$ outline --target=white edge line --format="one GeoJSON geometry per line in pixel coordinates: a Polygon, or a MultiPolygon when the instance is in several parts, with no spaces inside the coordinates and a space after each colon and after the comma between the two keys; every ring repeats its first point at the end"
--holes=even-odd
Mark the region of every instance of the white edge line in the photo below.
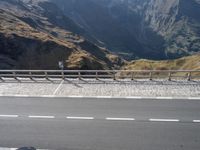
{"type": "Polygon", "coordinates": [[[156,122],[179,122],[181,120],[175,119],[155,119],[151,118],[153,119],[149,119],[149,121],[156,122]]]}
{"type": "Polygon", "coordinates": [[[177,99],[174,97],[175,98],[171,97],[156,97],[156,99],[177,99]]]}
{"type": "Polygon", "coordinates": [[[44,119],[54,119],[56,117],[54,116],[33,116],[31,115],[27,117],[32,118],[38,118],[41,119],[39,118],[44,119]]]}
{"type": "Polygon", "coordinates": [[[18,94],[14,95],[16,97],[28,97],[30,95],[16,95],[18,94]]]}
{"type": "Polygon", "coordinates": [[[157,100],[161,99],[165,100],[163,99],[169,99],[180,100],[182,99],[185,100],[183,99],[188,100],[200,100],[200,97],[184,97],[186,98],[180,97],[145,97],[133,96],[129,96],[125,97],[127,96],[122,97],[118,96],[120,97],[112,96],[65,96],[49,95],[16,95],[18,94],[14,95],[8,95],[0,94],[0,97],[27,97],[42,98],[52,98],[50,97],[55,98],[96,98],[101,99],[106,98],[110,99],[114,98],[129,99],[157,99],[157,100]]]}
{"type": "MultiPolygon", "coordinates": [[[[84,98],[84,96],[65,96],[68,98],[84,98]]],[[[63,96],[62,96],[60,97],[65,97],[63,96]]]]}
{"type": "Polygon", "coordinates": [[[20,116],[16,115],[0,115],[0,117],[5,117],[16,118],[20,116]]]}
{"type": "Polygon", "coordinates": [[[93,120],[95,118],[93,117],[77,117],[73,116],[75,117],[71,116],[68,116],[65,118],[69,119],[73,119],[82,120],[93,120]]]}
{"type": "MultiPolygon", "coordinates": [[[[12,148],[4,147],[0,147],[0,150],[17,150],[19,148],[12,148]]],[[[36,149],[39,150],[48,150],[46,149],[36,149]]]]}
{"type": "Polygon", "coordinates": [[[200,97],[189,97],[186,99],[193,100],[200,100],[200,97]]]}
{"type": "MultiPolygon", "coordinates": [[[[43,96],[39,96],[44,98],[46,97],[49,98],[57,97],[54,95],[41,95],[43,96]]],[[[36,97],[37,97],[37,96],[36,95],[36,97]]]]}
{"type": "Polygon", "coordinates": [[[107,119],[106,117],[106,120],[110,120],[119,121],[134,121],[136,119],[132,118],[112,118],[108,117],[107,119]]]}
{"type": "Polygon", "coordinates": [[[194,123],[200,123],[200,120],[193,120],[194,123]]]}
{"type": "Polygon", "coordinates": [[[117,97],[107,96],[94,96],[94,98],[100,98],[98,99],[107,98],[115,98],[117,97]]]}
{"type": "Polygon", "coordinates": [[[144,97],[138,97],[140,96],[136,97],[138,96],[133,97],[129,96],[131,97],[124,97],[127,99],[142,99],[144,97]]]}

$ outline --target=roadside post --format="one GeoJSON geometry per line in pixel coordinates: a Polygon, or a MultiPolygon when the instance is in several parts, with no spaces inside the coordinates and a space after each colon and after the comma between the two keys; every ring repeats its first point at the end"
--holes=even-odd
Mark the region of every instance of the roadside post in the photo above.
{"type": "Polygon", "coordinates": [[[58,64],[59,69],[60,68],[63,81],[65,79],[64,72],[64,62],[63,61],[59,61],[58,64]]]}

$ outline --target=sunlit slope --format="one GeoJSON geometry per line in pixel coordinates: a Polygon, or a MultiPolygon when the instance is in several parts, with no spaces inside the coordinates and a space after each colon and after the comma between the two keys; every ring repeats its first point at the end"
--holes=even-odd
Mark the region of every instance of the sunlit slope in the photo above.
{"type": "MultiPolygon", "coordinates": [[[[200,70],[200,54],[195,55],[181,58],[179,59],[162,61],[144,60],[144,59],[132,61],[133,62],[128,62],[120,69],[125,70],[200,70]]],[[[175,77],[183,77],[188,78],[189,72],[172,72],[172,76],[175,77]]],[[[154,72],[153,75],[154,78],[158,77],[159,78],[161,77],[168,78],[168,72],[162,72],[164,73],[158,72],[154,72]]],[[[200,72],[192,72],[193,79],[194,78],[199,79],[200,77],[200,72]]],[[[143,76],[143,75],[149,78],[149,73],[135,73],[134,76],[143,76]]],[[[127,75],[127,74],[131,76],[131,73],[122,73],[123,75],[127,75]]]]}
{"type": "Polygon", "coordinates": [[[179,59],[171,60],[161,61],[145,60],[146,59],[136,60],[125,64],[122,68],[126,70],[200,70],[200,54],[195,55],[181,58],[179,59]]]}

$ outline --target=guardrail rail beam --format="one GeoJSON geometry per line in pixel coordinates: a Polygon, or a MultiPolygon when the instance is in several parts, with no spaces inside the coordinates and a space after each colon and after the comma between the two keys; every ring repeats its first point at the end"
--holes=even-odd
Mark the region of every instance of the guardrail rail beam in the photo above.
{"type": "Polygon", "coordinates": [[[13,78],[17,80],[22,77],[23,78],[30,78],[31,80],[34,78],[46,78],[48,81],[50,77],[57,78],[63,78],[61,79],[70,78],[77,78],[81,81],[81,78],[92,78],[97,80],[100,78],[107,78],[115,80],[117,80],[117,78],[124,79],[129,79],[133,80],[139,78],[145,78],[147,74],[150,80],[153,80],[154,76],[154,74],[156,74],[155,78],[159,78],[161,79],[168,78],[169,81],[173,80],[172,79],[172,74],[174,79],[175,77],[182,78],[187,78],[186,80],[191,81],[189,80],[196,79],[200,79],[200,70],[61,70],[11,70],[0,70],[0,80],[3,80],[3,78],[13,78]],[[163,74],[165,74],[164,76],[163,78],[163,74]],[[187,74],[187,76],[184,75],[187,74]]]}

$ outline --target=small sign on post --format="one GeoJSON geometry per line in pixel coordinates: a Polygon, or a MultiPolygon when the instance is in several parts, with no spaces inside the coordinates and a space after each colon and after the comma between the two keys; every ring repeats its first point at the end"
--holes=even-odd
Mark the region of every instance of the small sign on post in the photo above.
{"type": "Polygon", "coordinates": [[[59,67],[62,71],[64,69],[64,65],[63,61],[59,61],[58,64],[59,67]]]}

